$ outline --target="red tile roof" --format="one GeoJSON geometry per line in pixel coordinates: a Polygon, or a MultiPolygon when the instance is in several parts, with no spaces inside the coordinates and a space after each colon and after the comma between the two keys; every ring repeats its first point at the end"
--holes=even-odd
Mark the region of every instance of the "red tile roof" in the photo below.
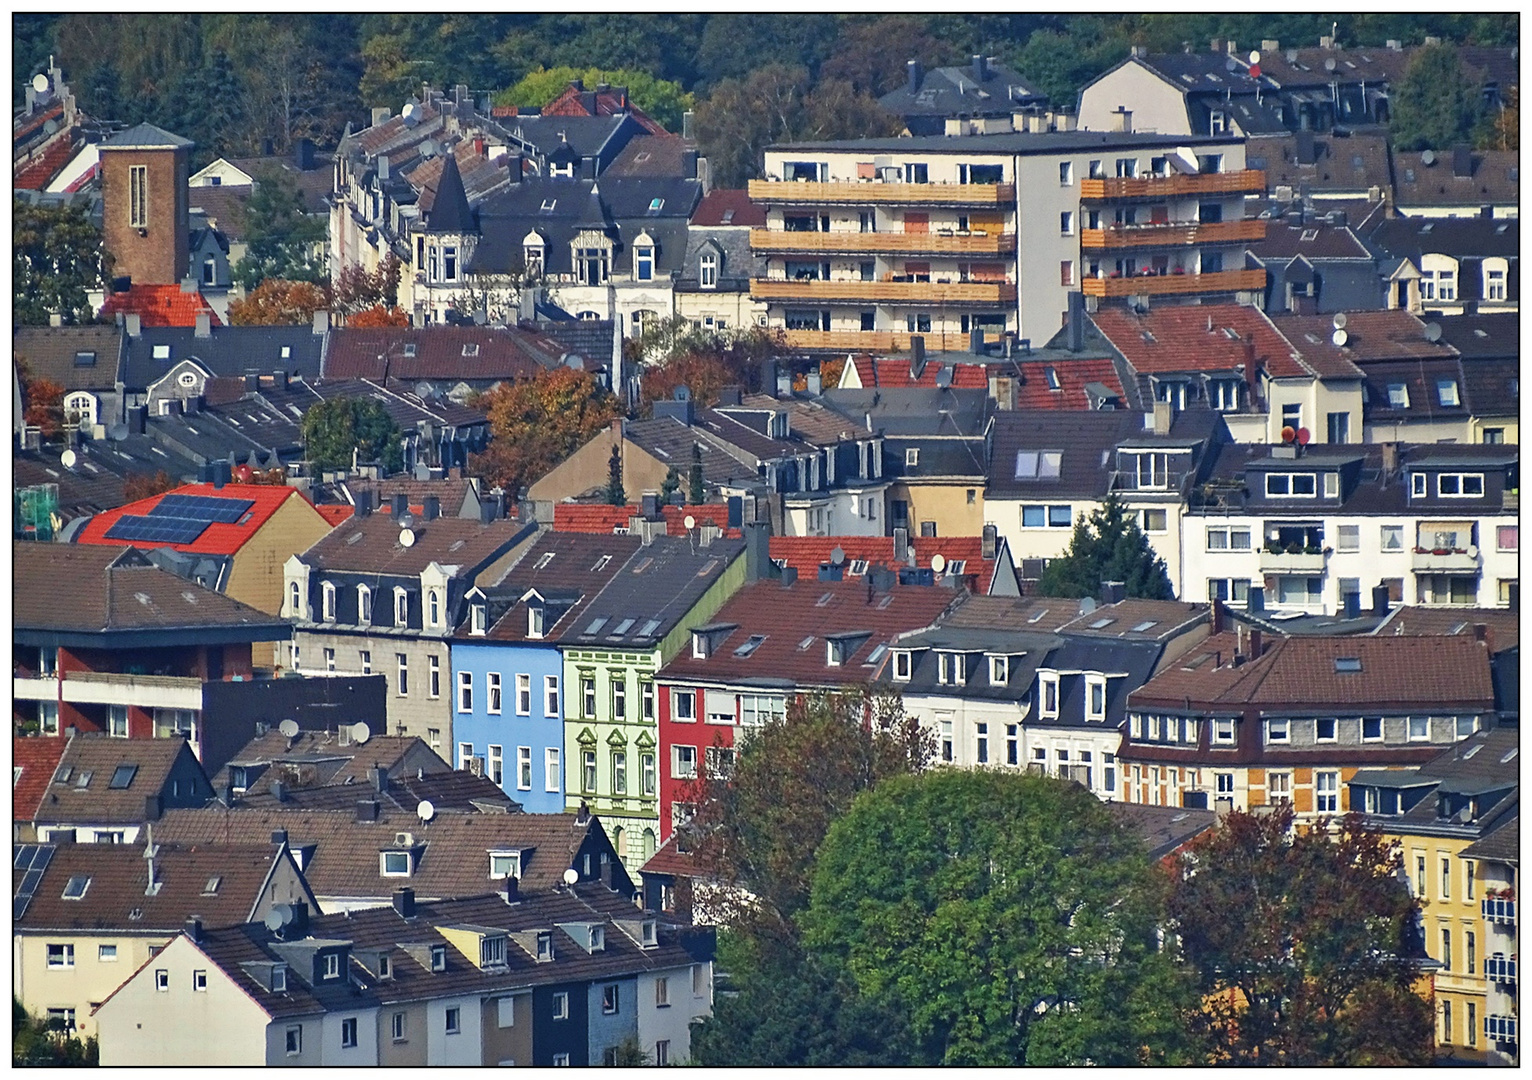
{"type": "Polygon", "coordinates": [[[1360,375],[1348,362],[1342,370],[1311,370],[1292,343],[1281,334],[1266,315],[1253,307],[1229,304],[1153,308],[1147,314],[1136,314],[1124,307],[1101,308],[1092,318],[1100,332],[1119,350],[1139,374],[1199,371],[1228,371],[1247,361],[1246,338],[1253,339],[1255,361],[1273,377],[1303,377],[1311,374],[1360,375]]]}
{"type": "Polygon", "coordinates": [[[1017,392],[1016,409],[1051,409],[1078,410],[1090,407],[1084,388],[1089,383],[1100,383],[1120,399],[1124,399],[1124,391],[1114,364],[1109,357],[1071,359],[1061,362],[1017,361],[1023,376],[1017,392]],[[1055,390],[1048,375],[1049,368],[1053,371],[1059,385],[1055,390]]]}
{"type": "Polygon", "coordinates": [[[768,222],[764,206],[753,203],[744,189],[715,189],[704,196],[694,211],[690,225],[706,227],[741,226],[764,228],[768,222]]]}
{"type": "Polygon", "coordinates": [[[679,836],[673,832],[670,838],[638,871],[642,874],[663,874],[678,877],[691,877],[697,875],[698,869],[695,856],[689,852],[684,853],[679,850],[679,836]]]}
{"type": "Polygon", "coordinates": [[[338,525],[352,517],[355,509],[350,505],[338,504],[324,504],[314,507],[320,514],[332,527],[338,525]]]}
{"type": "Polygon", "coordinates": [[[542,116],[603,116],[630,113],[635,121],[652,135],[668,134],[662,125],[652,119],[627,97],[627,87],[617,87],[604,91],[587,91],[571,83],[541,110],[542,116]]]}
{"type": "Polygon", "coordinates": [[[77,149],[69,137],[61,137],[50,143],[41,154],[31,160],[15,173],[13,188],[27,190],[42,190],[73,157],[77,149]]]}
{"type": "Polygon", "coordinates": [[[174,490],[107,511],[92,518],[79,535],[77,543],[148,548],[169,547],[188,553],[226,555],[235,554],[288,499],[295,498],[312,508],[312,504],[293,488],[276,485],[227,484],[217,490],[209,483],[184,485],[174,490]],[[106,533],[122,515],[147,515],[167,494],[196,495],[253,501],[245,518],[233,524],[214,523],[208,526],[196,540],[188,544],[165,544],[148,541],[125,541],[105,538],[106,533]]]}
{"type": "Polygon", "coordinates": [[[1436,359],[1453,359],[1458,351],[1445,341],[1432,342],[1425,337],[1425,323],[1407,310],[1347,311],[1345,331],[1347,337],[1345,346],[1333,345],[1334,315],[1306,315],[1284,314],[1273,317],[1273,324],[1302,350],[1309,361],[1325,360],[1333,364],[1343,365],[1356,361],[1436,359]]]}
{"type": "Polygon", "coordinates": [[[210,314],[212,327],[224,325],[217,313],[199,292],[186,293],[177,285],[134,285],[129,291],[109,294],[100,313],[104,318],[119,313],[140,315],[142,326],[194,328],[199,314],[210,314]]]}
{"type": "MultiPolygon", "coordinates": [[[[554,530],[559,532],[582,533],[611,533],[618,528],[627,529],[630,518],[641,514],[641,506],[634,504],[619,507],[603,504],[557,503],[554,508],[554,530]]],[[[667,535],[680,536],[686,533],[684,518],[692,516],[698,526],[710,521],[732,537],[743,535],[739,529],[727,529],[728,507],[721,504],[699,504],[682,506],[666,505],[660,510],[667,523],[667,535]]]]}
{"type": "MultiPolygon", "coordinates": [[[[772,537],[769,541],[769,556],[775,560],[786,560],[787,566],[798,570],[801,578],[810,579],[817,577],[819,564],[830,561],[831,553],[838,546],[845,554],[847,568],[854,560],[865,560],[872,564],[880,563],[892,567],[905,561],[895,558],[893,537],[859,536],[821,537],[772,537]]],[[[982,593],[988,589],[995,570],[995,560],[982,558],[982,537],[911,537],[910,542],[915,548],[917,566],[924,568],[930,567],[933,555],[940,554],[949,562],[960,560],[966,561],[965,574],[978,577],[975,590],[982,593]]]]}
{"type": "MultiPolygon", "coordinates": [[[[912,387],[933,388],[937,386],[936,377],[943,364],[938,358],[928,359],[919,377],[913,379],[908,358],[877,358],[864,355],[854,358],[857,374],[864,387],[908,388],[912,387]]],[[[953,376],[951,386],[955,389],[987,389],[991,369],[995,375],[1009,374],[1010,364],[991,364],[960,363],[952,365],[953,376]]]]}
{"type": "Polygon", "coordinates": [[[13,770],[21,770],[13,783],[13,821],[35,821],[42,801],[63,754],[67,741],[64,736],[39,736],[35,737],[13,737],[13,770]]]}

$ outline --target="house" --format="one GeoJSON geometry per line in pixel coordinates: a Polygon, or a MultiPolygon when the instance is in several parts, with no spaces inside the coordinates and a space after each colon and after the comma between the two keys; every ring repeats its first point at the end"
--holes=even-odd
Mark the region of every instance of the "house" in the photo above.
{"type": "Polygon", "coordinates": [[[689,1025],[712,1011],[711,934],[659,927],[653,918],[598,884],[545,895],[519,893],[419,904],[407,887],[397,894],[394,907],[339,916],[313,916],[297,905],[283,910],[289,922],[276,931],[255,923],[223,930],[188,929],[97,1009],[105,1063],[233,1064],[538,1065],[611,1064],[623,1039],[634,1037],[657,1064],[683,1063],[689,1057],[689,1025]],[[170,1010],[179,1018],[194,1017],[199,1038],[188,1038],[183,1020],[169,1023],[170,1010]]]}
{"type": "Polygon", "coordinates": [[[712,616],[689,622],[690,648],[667,662],[658,675],[660,756],[662,761],[660,827],[664,839],[688,816],[687,795],[697,779],[730,775],[737,742],[814,694],[870,685],[880,672],[890,641],[899,633],[929,624],[965,594],[961,591],[899,584],[886,570],[864,581],[801,578],[789,567],[779,580],[759,580],[745,587],[712,616]]]}
{"type": "Polygon", "coordinates": [[[19,839],[46,843],[72,840],[77,843],[111,845],[136,843],[137,835],[171,808],[201,806],[212,794],[211,785],[187,742],[181,739],[116,739],[96,732],[68,736],[58,763],[30,821],[17,821],[19,839]]]}
{"type": "Polygon", "coordinates": [[[13,352],[18,363],[24,359],[31,379],[46,379],[65,391],[62,402],[66,425],[77,427],[82,438],[105,438],[107,429],[123,420],[123,406],[118,384],[124,358],[125,338],[120,329],[101,326],[62,327],[17,327],[13,331],[13,352]]]}
{"type": "Polygon", "coordinates": [[[272,380],[279,391],[291,380],[318,381],[329,330],[326,312],[317,314],[312,326],[248,326],[226,327],[212,323],[194,326],[189,322],[166,326],[125,317],[126,355],[121,377],[124,406],[143,406],[149,416],[162,416],[185,409],[185,402],[207,396],[209,382],[215,379],[262,377],[272,380]]]}
{"type": "Polygon", "coordinates": [[[1183,515],[1179,596],[1221,598],[1237,605],[1258,600],[1288,612],[1326,613],[1401,603],[1446,606],[1507,606],[1518,577],[1515,509],[1518,478],[1514,448],[1461,444],[1408,445],[1389,443],[1347,447],[1222,445],[1204,481],[1193,490],[1183,515]]]}
{"type": "Polygon", "coordinates": [[[894,572],[911,584],[942,584],[954,587],[961,585],[981,595],[1020,595],[1016,569],[1005,541],[988,528],[981,537],[910,537],[900,531],[891,537],[770,537],[769,549],[772,560],[781,570],[792,569],[804,580],[847,580],[868,575],[877,565],[894,572]]]}
{"type": "Polygon", "coordinates": [[[503,810],[443,809],[424,821],[413,806],[400,812],[377,797],[359,799],[360,808],[306,809],[288,804],[209,804],[196,809],[168,813],[154,826],[158,838],[182,845],[264,844],[273,832],[284,834],[320,904],[329,912],[387,907],[396,888],[407,887],[423,900],[480,895],[504,888],[507,878],[515,878],[524,894],[552,893],[565,885],[567,872],[573,870],[580,881],[604,881],[630,902],[635,886],[623,869],[599,820],[588,814],[530,814],[503,810]]]}
{"type": "Polygon", "coordinates": [[[1298,118],[1287,111],[1273,80],[1243,66],[1234,56],[1234,43],[1215,40],[1211,52],[1150,53],[1136,46],[1128,58],[1084,86],[1080,92],[1078,120],[1079,129],[1105,132],[1129,130],[1187,136],[1251,136],[1277,134],[1298,126],[1298,118]]]}
{"type": "MultiPolygon", "coordinates": [[[[302,214],[312,217],[328,218],[329,209],[327,199],[333,187],[333,169],[322,163],[313,143],[305,137],[293,141],[293,153],[289,156],[266,155],[243,158],[219,158],[189,177],[188,201],[194,215],[199,209],[207,225],[225,236],[229,244],[227,258],[230,265],[237,265],[244,256],[247,246],[245,232],[246,205],[263,179],[276,176],[292,184],[299,196],[302,214]]],[[[326,252],[322,241],[313,253],[321,264],[325,262],[326,252]]]]}
{"type": "Polygon", "coordinates": [[[1417,315],[1449,315],[1517,311],[1519,302],[1519,232],[1515,221],[1482,215],[1476,217],[1446,218],[1401,217],[1380,221],[1365,238],[1378,253],[1380,272],[1386,283],[1385,308],[1404,308],[1417,315]]]}
{"type": "Polygon", "coordinates": [[[1441,329],[1441,340],[1458,352],[1464,375],[1464,388],[1472,409],[1470,441],[1488,443],[1519,442],[1519,319],[1515,313],[1502,313],[1439,317],[1433,320],[1441,329]]]}
{"type": "Polygon", "coordinates": [[[767,147],[763,179],[749,183],[750,199],[767,210],[767,229],[752,235],[752,250],[766,259],[766,274],[752,283],[752,297],[767,304],[768,321],[796,349],[823,352],[887,352],[903,346],[898,333],[921,334],[932,351],[967,348],[971,330],[1041,340],[1064,322],[1069,292],[1082,289],[1091,304],[1141,297],[1191,302],[1246,297],[1265,289],[1263,272],[1245,269],[1244,246],[1264,235],[1264,222],[1245,219],[1244,198],[1265,191],[1264,174],[1246,168],[1244,140],[1234,136],[1157,135],[1118,130],[940,136],[797,143],[767,147]]]}
{"type": "Polygon", "coordinates": [[[1366,199],[1379,203],[1383,193],[1391,190],[1393,181],[1387,138],[1383,133],[1344,132],[1318,133],[1309,129],[1252,139],[1247,146],[1247,165],[1265,170],[1269,192],[1277,203],[1310,200],[1321,213],[1336,199],[1366,199]]]}
{"type": "Polygon", "coordinates": [[[13,860],[17,884],[13,920],[13,982],[16,997],[35,1016],[63,1022],[66,1031],[84,1038],[98,1035],[92,1011],[194,920],[213,928],[261,920],[276,904],[302,902],[318,907],[286,845],[194,847],[165,844],[84,845],[58,842],[17,846],[13,860]]]}
{"type": "Polygon", "coordinates": [[[281,612],[294,626],[289,668],[318,673],[351,673],[387,675],[387,730],[391,734],[421,736],[444,760],[451,754],[453,719],[449,638],[466,613],[468,595],[475,585],[494,581],[514,560],[515,547],[530,538],[534,527],[503,518],[486,521],[443,517],[436,497],[426,495],[420,516],[406,515],[408,495],[396,492],[392,515],[373,512],[369,499],[361,499],[352,518],[310,547],[295,546],[283,565],[285,585],[281,612]]]}
{"type": "Polygon", "coordinates": [[[545,336],[518,329],[481,327],[437,326],[426,328],[337,329],[323,361],[324,382],[361,379],[386,388],[399,384],[418,393],[423,389],[461,405],[477,393],[489,390],[500,384],[525,382],[563,362],[566,350],[545,336]]]}
{"type": "Polygon", "coordinates": [[[1128,696],[1128,727],[1120,747],[1124,801],[1162,805],[1221,806],[1242,811],[1288,799],[1302,820],[1359,810],[1343,789],[1360,770],[1402,768],[1422,764],[1492,723],[1494,704],[1488,648],[1471,637],[1291,637],[1272,641],[1259,631],[1240,626],[1211,635],[1128,696]]]}
{"type": "Polygon", "coordinates": [[[1251,246],[1247,257],[1267,271],[1267,290],[1261,307],[1274,315],[1283,312],[1311,315],[1381,308],[1385,290],[1376,259],[1358,235],[1368,227],[1364,220],[1349,226],[1347,211],[1333,210],[1321,215],[1303,207],[1283,211],[1274,206],[1264,239],[1251,246]]]}
{"type": "Polygon", "coordinates": [[[716,189],[707,192],[697,204],[688,223],[686,249],[673,284],[674,312],[709,331],[741,330],[759,326],[766,315],[766,305],[750,296],[750,281],[764,275],[764,262],[750,250],[753,235],[767,226],[767,216],[743,190],[716,189]]]}
{"type": "Polygon", "coordinates": [[[487,413],[463,405],[425,380],[411,385],[397,376],[385,384],[368,379],[346,379],[320,382],[311,389],[319,400],[348,399],[372,400],[379,404],[399,428],[404,469],[408,472],[455,470],[460,473],[470,454],[482,452],[492,437],[487,413]]]}
{"type": "Polygon", "coordinates": [[[94,516],[76,535],[75,543],[86,546],[132,547],[142,550],[165,548],[188,555],[211,557],[222,563],[215,587],[231,599],[275,616],[283,607],[281,561],[292,553],[304,551],[331,531],[332,525],[294,488],[268,484],[237,484],[224,481],[186,485],[94,516]]]}
{"type": "Polygon", "coordinates": [[[1513,868],[1497,860],[1482,860],[1469,851],[1508,823],[1514,836],[1518,816],[1519,734],[1512,728],[1495,728],[1480,732],[1415,768],[1360,770],[1349,779],[1350,805],[1365,812],[1367,823],[1402,848],[1403,873],[1420,905],[1425,950],[1440,966],[1433,975],[1438,1048],[1449,1050],[1453,1060],[1481,1060],[1487,1063],[1514,1063],[1517,1056],[1515,1024],[1516,938],[1513,868]]]}
{"type": "MultiPolygon", "coordinates": [[[[144,327],[191,329],[204,326],[224,326],[223,319],[209,300],[200,293],[194,285],[133,284],[125,288],[115,288],[104,296],[98,315],[104,319],[117,317],[136,318],[144,327]]],[[[114,285],[123,283],[127,278],[115,279],[114,285]]]]}
{"type": "Polygon", "coordinates": [[[270,669],[254,666],[254,653],[291,637],[288,624],[159,567],[137,549],[37,543],[17,545],[15,553],[13,708],[18,724],[50,735],[72,730],[135,739],[184,737],[207,769],[215,770],[262,727],[290,717],[304,727],[323,726],[337,707],[345,707],[354,720],[382,721],[382,680],[352,679],[324,683],[271,677],[270,669]]]}
{"type": "Polygon", "coordinates": [[[1516,150],[1474,150],[1465,143],[1452,147],[1449,151],[1393,152],[1394,200],[1398,212],[1405,216],[1421,218],[1471,218],[1516,219],[1519,208],[1519,156],[1516,150]]]}
{"type": "Polygon", "coordinates": [[[906,84],[879,97],[879,106],[904,120],[907,136],[938,136],[952,134],[975,134],[1019,130],[1012,118],[1026,110],[1036,111],[1047,105],[1047,98],[1013,69],[997,63],[994,57],[973,55],[969,66],[936,67],[927,71],[919,60],[908,60],[906,84]],[[948,130],[956,121],[960,126],[957,132],[948,130]]]}
{"type": "Polygon", "coordinates": [[[743,504],[734,500],[723,504],[689,504],[683,501],[673,501],[680,496],[677,491],[670,502],[660,505],[656,496],[650,504],[638,503],[615,506],[605,504],[560,502],[553,506],[553,531],[558,533],[625,534],[631,532],[631,518],[647,517],[650,511],[657,512],[664,519],[666,535],[687,536],[686,518],[693,518],[693,527],[708,523],[729,535],[739,535],[743,523],[743,504]]]}
{"type": "MultiPolygon", "coordinates": [[[[450,644],[452,679],[459,698],[453,722],[455,763],[459,769],[475,768],[532,813],[560,813],[566,808],[564,672],[558,642],[575,627],[590,600],[625,568],[642,545],[639,532],[618,536],[610,527],[598,533],[545,532],[523,549],[518,560],[502,577],[470,592],[467,618],[458,626],[450,644]]],[[[623,519],[623,532],[629,533],[628,518],[623,519]]]]}
{"type": "MultiPolygon", "coordinates": [[[[597,83],[593,89],[587,90],[582,80],[574,79],[552,100],[535,112],[542,117],[569,116],[596,116],[629,115],[650,135],[661,136],[667,134],[664,128],[629,99],[627,86],[615,86],[605,83],[597,83]]],[[[496,115],[500,115],[500,109],[496,108],[496,115]]]]}

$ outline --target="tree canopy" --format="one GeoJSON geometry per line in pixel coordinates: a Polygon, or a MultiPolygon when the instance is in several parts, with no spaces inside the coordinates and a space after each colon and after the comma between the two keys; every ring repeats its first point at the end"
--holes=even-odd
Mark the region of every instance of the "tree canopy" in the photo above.
{"type": "Polygon", "coordinates": [[[623,412],[617,398],[600,387],[593,375],[566,366],[539,374],[526,382],[499,385],[479,398],[479,406],[487,412],[493,439],[483,453],[473,456],[472,465],[494,485],[502,486],[512,494],[529,485],[580,448],[623,412]]]}
{"type": "Polygon", "coordinates": [[[1390,92],[1391,112],[1390,133],[1396,150],[1450,149],[1455,143],[1468,140],[1480,119],[1481,109],[1478,89],[1465,70],[1454,47],[1444,44],[1425,46],[1411,58],[1403,76],[1390,92]]]}
{"type": "Polygon", "coordinates": [[[32,325],[48,325],[51,314],[59,314],[65,324],[92,322],[95,315],[86,293],[104,288],[110,272],[110,256],[102,246],[100,230],[89,221],[84,206],[44,207],[17,200],[13,201],[13,311],[16,322],[32,325]]]}
{"type": "Polygon", "coordinates": [[[322,282],[329,276],[322,253],[328,225],[325,220],[305,213],[301,194],[295,182],[281,171],[267,170],[257,175],[255,187],[245,208],[247,247],[245,255],[233,269],[234,281],[251,290],[269,277],[291,281],[322,282]]]}
{"type": "Polygon", "coordinates": [[[289,281],[277,278],[267,278],[242,299],[232,301],[229,306],[229,321],[231,325],[299,325],[311,323],[314,313],[330,308],[330,296],[327,289],[314,283],[289,281]]]}
{"type": "Polygon", "coordinates": [[[631,102],[671,132],[680,134],[685,111],[694,108],[697,98],[675,82],[659,78],[647,71],[621,68],[577,67],[563,65],[548,69],[541,66],[525,75],[514,85],[494,96],[494,104],[541,108],[548,104],[574,80],[581,80],[588,91],[602,83],[626,87],[631,102]]]}
{"type": "Polygon", "coordinates": [[[307,460],[316,468],[331,469],[351,468],[354,456],[357,461],[380,461],[388,472],[399,471],[403,466],[399,427],[380,402],[370,399],[339,397],[315,404],[305,414],[301,428],[307,460]]]}
{"type": "Polygon", "coordinates": [[[1067,553],[1047,562],[1039,586],[1040,595],[1074,598],[1098,595],[1104,581],[1124,582],[1126,596],[1150,599],[1173,599],[1173,592],[1164,560],[1156,555],[1134,517],[1114,496],[1109,496],[1103,505],[1077,520],[1067,553]]]}

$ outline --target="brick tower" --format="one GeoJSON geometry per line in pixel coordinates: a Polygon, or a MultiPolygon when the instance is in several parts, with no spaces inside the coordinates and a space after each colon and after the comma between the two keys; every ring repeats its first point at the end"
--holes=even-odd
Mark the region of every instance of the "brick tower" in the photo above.
{"type": "Polygon", "coordinates": [[[115,259],[113,274],[117,277],[130,277],[133,285],[170,285],[179,283],[187,274],[189,245],[188,206],[189,159],[194,143],[145,122],[118,134],[100,144],[104,243],[115,259]]]}

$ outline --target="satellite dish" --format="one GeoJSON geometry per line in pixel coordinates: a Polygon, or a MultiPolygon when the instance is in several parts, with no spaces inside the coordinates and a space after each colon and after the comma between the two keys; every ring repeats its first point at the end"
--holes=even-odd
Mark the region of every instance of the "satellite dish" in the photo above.
{"type": "Polygon", "coordinates": [[[438,152],[437,143],[433,140],[427,139],[422,142],[420,146],[420,152],[423,158],[430,158],[435,156],[438,152]]]}
{"type": "Polygon", "coordinates": [[[413,122],[417,119],[418,107],[412,102],[404,105],[401,111],[401,118],[408,123],[413,122]]]}
{"type": "Polygon", "coordinates": [[[1335,58],[1327,58],[1324,62],[1324,66],[1327,71],[1333,73],[1337,68],[1337,64],[1335,58]]]}
{"type": "Polygon", "coordinates": [[[1470,544],[1466,547],[1465,552],[1470,559],[1476,559],[1479,553],[1478,545],[1470,544]]]}
{"type": "Polygon", "coordinates": [[[1429,167],[1435,164],[1436,158],[1435,151],[1428,149],[1421,153],[1421,160],[1422,164],[1429,167]]]}
{"type": "Polygon", "coordinates": [[[400,531],[399,541],[400,545],[405,548],[409,548],[413,546],[416,538],[414,533],[410,528],[405,528],[400,531]]]}
{"type": "Polygon", "coordinates": [[[125,423],[117,423],[110,426],[108,433],[110,441],[120,442],[126,440],[130,431],[125,423]]]}
{"type": "Polygon", "coordinates": [[[692,515],[689,514],[684,517],[683,522],[685,528],[689,531],[696,527],[696,518],[692,515]]]}
{"type": "Polygon", "coordinates": [[[49,81],[46,74],[39,73],[34,75],[31,81],[31,86],[37,94],[42,94],[47,92],[50,87],[49,81]]]}
{"type": "Polygon", "coordinates": [[[563,879],[566,884],[572,885],[578,882],[579,878],[579,873],[573,868],[568,868],[563,875],[563,879]]]}
{"type": "Polygon", "coordinates": [[[428,822],[434,818],[436,812],[433,803],[429,800],[422,800],[418,803],[416,811],[417,816],[423,823],[428,822]]]}
{"type": "Polygon", "coordinates": [[[1433,343],[1440,340],[1442,331],[1438,323],[1433,322],[1426,324],[1424,333],[1426,340],[1433,343]]]}
{"type": "Polygon", "coordinates": [[[365,744],[371,737],[370,726],[365,722],[358,722],[352,726],[352,739],[357,744],[365,744]]]}
{"type": "Polygon", "coordinates": [[[1308,445],[1311,440],[1312,435],[1309,429],[1305,427],[1299,427],[1296,433],[1296,440],[1299,445],[1308,445]]]}
{"type": "Polygon", "coordinates": [[[264,917],[264,924],[268,930],[274,933],[280,931],[285,924],[281,915],[278,911],[277,907],[273,907],[264,917]]]}
{"type": "Polygon", "coordinates": [[[1252,51],[1249,55],[1249,64],[1254,65],[1259,64],[1261,57],[1260,51],[1252,51]]]}
{"type": "Polygon", "coordinates": [[[290,718],[282,721],[279,725],[279,731],[285,738],[294,738],[299,734],[301,729],[295,720],[290,718]]]}
{"type": "Polygon", "coordinates": [[[79,457],[73,449],[65,449],[60,456],[60,461],[64,468],[73,470],[76,465],[79,457]]]}
{"type": "Polygon", "coordinates": [[[930,561],[930,566],[933,572],[940,575],[945,569],[947,565],[947,561],[942,554],[938,553],[933,555],[930,561]]]}
{"type": "Polygon", "coordinates": [[[1281,430],[1280,436],[1283,443],[1292,443],[1296,437],[1296,432],[1294,428],[1290,426],[1284,426],[1281,430]]]}
{"type": "Polygon", "coordinates": [[[839,566],[845,563],[846,554],[842,548],[837,545],[830,554],[830,560],[833,565],[839,566]]]}
{"type": "Polygon", "coordinates": [[[1346,329],[1336,328],[1332,334],[1332,343],[1338,347],[1344,347],[1349,339],[1346,329]]]}
{"type": "Polygon", "coordinates": [[[1335,329],[1344,329],[1347,325],[1347,317],[1344,312],[1336,312],[1332,319],[1332,324],[1335,329]]]}

